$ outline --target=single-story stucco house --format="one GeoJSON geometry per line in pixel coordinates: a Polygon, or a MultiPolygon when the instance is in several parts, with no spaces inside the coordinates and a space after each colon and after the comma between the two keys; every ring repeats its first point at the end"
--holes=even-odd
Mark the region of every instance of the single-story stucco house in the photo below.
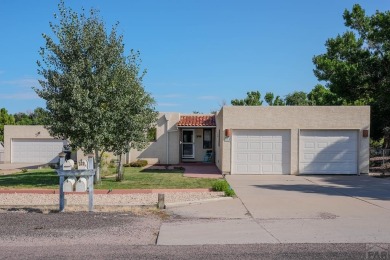
{"type": "MultiPolygon", "coordinates": [[[[152,163],[167,164],[175,164],[189,162],[206,162],[215,163],[221,172],[225,174],[351,174],[369,173],[369,149],[370,107],[366,106],[271,106],[267,107],[255,106],[225,106],[216,114],[196,114],[186,115],[174,112],[159,114],[155,133],[155,141],[149,143],[148,147],[141,151],[133,150],[124,156],[124,160],[128,162],[143,158],[152,163]]],[[[52,138],[42,126],[5,126],[5,161],[13,163],[18,162],[30,162],[51,163],[56,162],[58,153],[62,151],[65,141],[52,138]]],[[[84,155],[79,151],[71,156],[76,160],[84,155]]]]}
{"type": "Polygon", "coordinates": [[[0,142],[0,163],[3,163],[4,161],[4,147],[2,142],[0,142]]]}

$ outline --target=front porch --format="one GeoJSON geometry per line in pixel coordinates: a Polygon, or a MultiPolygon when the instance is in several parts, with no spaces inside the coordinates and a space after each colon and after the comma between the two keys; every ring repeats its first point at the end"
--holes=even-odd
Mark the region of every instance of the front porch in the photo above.
{"type": "Polygon", "coordinates": [[[179,132],[179,163],[191,163],[196,162],[215,163],[215,127],[216,129],[215,116],[213,115],[187,115],[185,116],[181,116],[179,121],[177,125],[179,132]]]}

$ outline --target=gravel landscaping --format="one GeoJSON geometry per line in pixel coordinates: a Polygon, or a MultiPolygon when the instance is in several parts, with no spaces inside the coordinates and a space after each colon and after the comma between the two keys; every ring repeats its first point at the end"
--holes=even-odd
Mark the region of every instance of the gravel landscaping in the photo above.
{"type": "MultiPolygon", "coordinates": [[[[145,194],[94,194],[94,205],[118,206],[153,205],[157,203],[158,197],[158,193],[149,193],[145,194]]],[[[59,194],[37,194],[19,193],[11,194],[7,194],[0,194],[0,206],[14,206],[59,205],[59,194]]],[[[224,192],[173,192],[171,193],[165,193],[165,203],[197,202],[224,197],[224,192]]],[[[84,194],[65,195],[68,205],[88,205],[88,195],[84,194]]]]}
{"type": "MultiPolygon", "coordinates": [[[[2,247],[16,247],[21,246],[22,248],[47,246],[55,248],[61,252],[73,251],[77,247],[81,245],[85,247],[99,244],[110,245],[120,245],[124,246],[133,245],[154,245],[158,234],[162,219],[156,213],[150,212],[141,216],[131,213],[105,213],[99,212],[95,213],[81,212],[76,212],[56,214],[50,214],[29,213],[22,211],[8,211],[4,212],[0,211],[0,252],[2,247]]],[[[12,259],[34,259],[38,258],[31,254],[28,258],[24,257],[18,257],[17,252],[14,252],[12,259]]],[[[50,259],[58,259],[57,256],[50,259]]],[[[63,257],[62,259],[68,259],[68,257],[63,257]]],[[[3,259],[1,252],[0,259],[3,259]]]]}

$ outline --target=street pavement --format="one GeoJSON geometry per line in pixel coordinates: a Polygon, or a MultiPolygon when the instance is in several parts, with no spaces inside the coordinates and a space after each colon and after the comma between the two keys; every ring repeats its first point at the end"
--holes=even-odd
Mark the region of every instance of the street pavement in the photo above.
{"type": "Polygon", "coordinates": [[[289,175],[277,176],[252,176],[248,175],[240,176],[229,175],[227,179],[239,198],[230,200],[178,207],[167,209],[178,216],[162,224],[157,241],[157,245],[192,245],[215,244],[292,243],[390,243],[390,226],[388,222],[390,218],[390,179],[379,179],[364,175],[358,176],[293,176],[289,175]]]}
{"type": "Polygon", "coordinates": [[[325,260],[333,259],[348,260],[371,259],[389,259],[379,256],[385,256],[386,251],[372,249],[363,244],[287,244],[227,245],[209,245],[187,246],[157,246],[153,245],[135,246],[123,244],[122,245],[80,244],[69,246],[59,245],[55,247],[49,246],[29,246],[29,247],[17,245],[13,246],[0,246],[0,259],[40,259],[107,259],[187,259],[192,260],[196,259],[221,260],[252,259],[256,260],[263,259],[270,260],[274,259],[325,260]]]}

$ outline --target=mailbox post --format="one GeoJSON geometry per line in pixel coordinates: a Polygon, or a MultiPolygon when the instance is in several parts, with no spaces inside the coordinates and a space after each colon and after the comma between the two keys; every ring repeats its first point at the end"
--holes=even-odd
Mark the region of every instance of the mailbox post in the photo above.
{"type": "Polygon", "coordinates": [[[60,163],[60,168],[56,171],[59,177],[60,192],[59,197],[60,201],[59,202],[59,208],[60,212],[63,212],[65,207],[65,196],[63,186],[65,177],[84,177],[88,179],[88,185],[89,203],[88,207],[90,212],[94,211],[93,210],[93,177],[95,173],[93,161],[93,155],[89,154],[88,157],[87,169],[75,170],[74,169],[64,170],[65,158],[66,153],[59,153],[60,163]]]}

